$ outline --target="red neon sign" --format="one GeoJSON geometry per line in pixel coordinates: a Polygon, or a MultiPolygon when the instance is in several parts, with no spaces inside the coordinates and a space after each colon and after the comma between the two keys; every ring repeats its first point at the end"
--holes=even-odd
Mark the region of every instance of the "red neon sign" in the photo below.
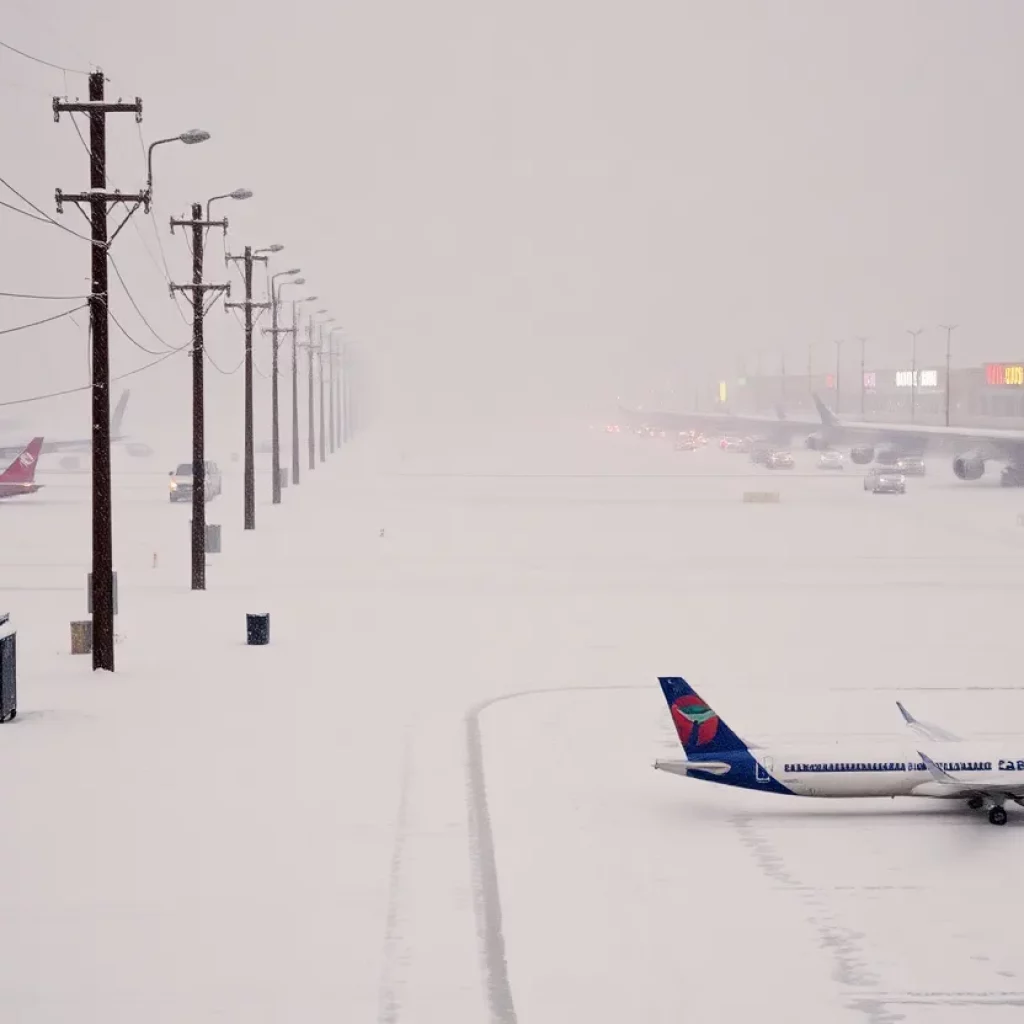
{"type": "Polygon", "coordinates": [[[1024,387],[1024,365],[1018,364],[984,364],[986,382],[989,386],[1002,387],[1024,387]]]}

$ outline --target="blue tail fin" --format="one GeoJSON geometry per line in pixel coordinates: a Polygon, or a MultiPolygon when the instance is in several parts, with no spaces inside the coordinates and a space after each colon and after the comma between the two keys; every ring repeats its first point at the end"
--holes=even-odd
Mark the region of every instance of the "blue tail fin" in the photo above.
{"type": "Polygon", "coordinates": [[[669,708],[674,727],[686,754],[691,759],[724,754],[731,752],[747,751],[747,746],[701,698],[682,677],[659,677],[659,681],[669,708]]]}

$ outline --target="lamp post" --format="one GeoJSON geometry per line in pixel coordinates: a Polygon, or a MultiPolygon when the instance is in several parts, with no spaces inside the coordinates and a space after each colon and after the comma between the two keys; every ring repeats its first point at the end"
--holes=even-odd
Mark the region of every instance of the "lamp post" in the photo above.
{"type": "Polygon", "coordinates": [[[946,389],[945,402],[945,426],[950,427],[950,421],[951,369],[951,337],[952,331],[956,329],[958,325],[955,324],[951,325],[938,325],[947,332],[946,359],[946,378],[945,385],[946,389]]]}
{"type": "Polygon", "coordinates": [[[860,341],[860,408],[861,420],[863,420],[865,415],[865,349],[867,338],[863,336],[857,336],[855,340],[860,341]]]}
{"type": "Polygon", "coordinates": [[[305,346],[308,352],[308,463],[310,471],[316,468],[315,450],[314,401],[314,374],[313,369],[315,317],[328,313],[327,309],[321,309],[311,316],[307,326],[308,340],[305,346]]]}
{"type": "Polygon", "coordinates": [[[323,326],[328,323],[334,322],[336,318],[332,316],[320,322],[318,326],[318,340],[317,349],[319,370],[319,460],[322,464],[326,459],[325,429],[324,380],[323,356],[324,352],[323,337],[323,326]]]}
{"type": "Polygon", "coordinates": [[[925,329],[907,329],[907,331],[912,337],[912,356],[911,379],[911,423],[915,423],[916,413],[917,368],[917,338],[925,329]]]}
{"type": "Polygon", "coordinates": [[[298,388],[298,309],[301,304],[318,300],[318,296],[315,295],[292,301],[292,327],[291,331],[292,343],[292,459],[292,484],[297,486],[300,482],[298,388]]]}
{"type": "Polygon", "coordinates": [[[841,411],[841,353],[844,339],[837,339],[834,343],[836,347],[836,373],[835,377],[836,383],[836,391],[835,412],[838,416],[841,411]]]}
{"type": "Polygon", "coordinates": [[[338,357],[334,349],[333,338],[334,334],[342,330],[342,326],[335,326],[330,329],[328,339],[329,355],[332,371],[330,401],[330,412],[331,428],[330,432],[331,452],[335,451],[335,437],[339,448],[343,440],[341,428],[341,391],[339,383],[340,378],[338,357]]]}
{"type": "Polygon", "coordinates": [[[147,150],[147,182],[146,193],[151,199],[153,187],[153,173],[152,158],[153,150],[159,146],[175,142],[180,142],[186,145],[195,145],[209,140],[211,136],[208,132],[198,129],[193,129],[176,136],[158,140],[150,144],[147,150]]]}
{"type": "Polygon", "coordinates": [[[305,279],[295,276],[300,273],[299,267],[290,270],[271,275],[271,303],[272,325],[271,331],[272,355],[272,503],[279,504],[281,500],[279,418],[279,393],[278,378],[279,374],[278,309],[280,291],[288,284],[303,284],[305,279]],[[278,277],[289,277],[295,280],[283,282],[278,288],[275,284],[278,277]]]}

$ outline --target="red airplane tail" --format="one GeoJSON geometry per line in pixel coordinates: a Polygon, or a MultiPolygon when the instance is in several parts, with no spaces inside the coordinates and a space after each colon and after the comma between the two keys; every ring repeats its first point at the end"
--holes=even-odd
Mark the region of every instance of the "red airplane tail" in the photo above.
{"type": "Polygon", "coordinates": [[[33,439],[0,476],[0,483],[7,484],[33,484],[40,453],[44,440],[41,436],[33,439]]]}

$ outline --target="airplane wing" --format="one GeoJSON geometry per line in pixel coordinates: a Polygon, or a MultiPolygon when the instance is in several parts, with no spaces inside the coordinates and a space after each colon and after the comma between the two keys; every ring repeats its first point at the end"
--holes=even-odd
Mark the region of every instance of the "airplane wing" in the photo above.
{"type": "Polygon", "coordinates": [[[984,776],[968,780],[960,779],[948,773],[923,752],[917,751],[918,755],[925,765],[932,778],[932,782],[946,789],[950,796],[969,796],[975,794],[987,795],[995,794],[1012,798],[1024,797],[1024,781],[1017,784],[1008,784],[1006,779],[996,776],[984,776]]]}
{"type": "Polygon", "coordinates": [[[924,722],[915,718],[900,701],[896,701],[897,705],[907,725],[926,740],[937,742],[954,742],[963,739],[939,726],[924,722]]]}

